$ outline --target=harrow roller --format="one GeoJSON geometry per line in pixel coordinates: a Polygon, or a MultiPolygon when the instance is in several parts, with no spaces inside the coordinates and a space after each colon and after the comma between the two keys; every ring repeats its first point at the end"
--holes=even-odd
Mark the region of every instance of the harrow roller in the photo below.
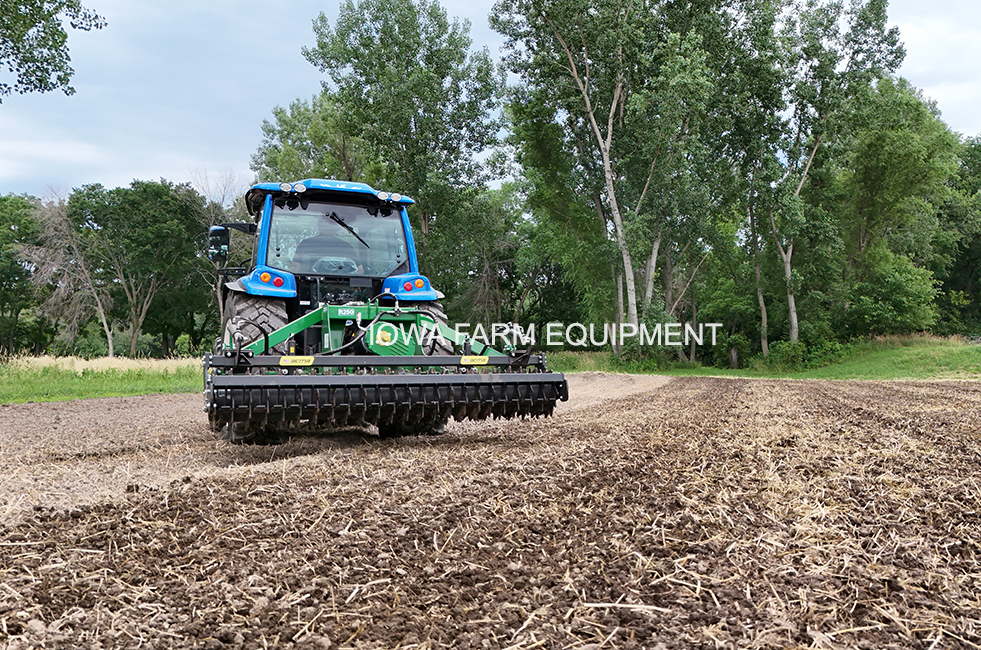
{"type": "MultiPolygon", "coordinates": [[[[206,408],[213,428],[217,429],[231,423],[239,423],[246,428],[269,427],[274,429],[321,428],[374,425],[381,426],[410,422],[445,420],[451,417],[455,420],[550,416],[558,400],[568,400],[567,382],[561,373],[543,372],[479,372],[383,374],[219,374],[207,371],[211,364],[221,365],[223,358],[206,359],[206,408]]],[[[413,358],[402,357],[396,362],[412,364],[413,358]]],[[[422,362],[433,364],[433,357],[425,357],[422,362]]]]}

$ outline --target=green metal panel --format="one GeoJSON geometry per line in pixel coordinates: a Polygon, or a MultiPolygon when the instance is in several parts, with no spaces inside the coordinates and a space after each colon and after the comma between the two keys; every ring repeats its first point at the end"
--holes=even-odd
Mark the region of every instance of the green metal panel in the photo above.
{"type": "MultiPolygon", "coordinates": [[[[343,345],[344,332],[348,325],[359,323],[361,327],[366,327],[380,316],[371,331],[366,335],[365,346],[374,353],[385,356],[408,356],[422,354],[421,342],[428,342],[430,336],[437,332],[458,345],[462,345],[467,337],[448,326],[433,321],[429,316],[404,309],[396,313],[395,307],[382,307],[373,302],[365,305],[328,305],[312,311],[269,334],[269,347],[272,348],[312,326],[322,325],[322,351],[337,349],[343,345]]],[[[501,353],[477,341],[471,341],[472,353],[479,355],[500,355],[501,353]]],[[[243,348],[256,354],[263,353],[265,343],[261,338],[243,348]]]]}
{"type": "MultiPolygon", "coordinates": [[[[299,333],[312,326],[320,323],[323,317],[322,311],[318,309],[310,312],[296,320],[273,332],[268,333],[269,344],[269,348],[273,348],[276,345],[285,341],[295,334],[299,333]]],[[[244,350],[259,354],[264,351],[265,345],[264,339],[260,337],[257,341],[245,346],[244,350]]]]}

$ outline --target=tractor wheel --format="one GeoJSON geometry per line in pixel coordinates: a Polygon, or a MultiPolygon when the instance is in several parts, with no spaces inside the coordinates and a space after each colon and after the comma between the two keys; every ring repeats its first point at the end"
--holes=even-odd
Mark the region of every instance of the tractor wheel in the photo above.
{"type": "MultiPolygon", "coordinates": [[[[450,356],[454,354],[453,344],[447,339],[441,335],[434,336],[430,344],[425,346],[424,353],[430,356],[450,356]]],[[[418,308],[426,311],[432,314],[435,318],[438,324],[448,327],[448,320],[442,307],[438,302],[426,302],[418,304],[418,308]]]]}
{"type": "MultiPolygon", "coordinates": [[[[439,435],[444,433],[448,418],[435,414],[398,424],[379,425],[379,435],[383,438],[390,438],[420,435],[439,435]]],[[[455,354],[452,343],[444,337],[440,335],[433,337],[431,342],[425,345],[424,353],[428,356],[450,356],[455,354]]],[[[436,302],[426,302],[415,306],[419,309],[423,309],[433,315],[438,323],[448,327],[448,320],[441,306],[436,302]]]]}
{"type": "Polygon", "coordinates": [[[408,421],[400,424],[378,425],[379,437],[386,439],[409,436],[425,435],[430,436],[444,433],[448,418],[435,415],[414,421],[408,421]]]}
{"type": "Polygon", "coordinates": [[[262,445],[279,444],[284,441],[283,435],[273,429],[267,425],[256,425],[246,422],[231,422],[222,431],[222,439],[226,440],[234,444],[247,444],[262,445]]]}
{"type": "MultiPolygon", "coordinates": [[[[226,349],[235,347],[235,336],[240,332],[244,337],[243,346],[262,339],[262,331],[252,323],[261,325],[269,334],[289,323],[284,300],[253,296],[238,292],[231,292],[227,297],[222,321],[223,343],[226,349]]],[[[224,439],[236,444],[275,444],[280,442],[280,436],[267,425],[250,422],[230,422],[224,428],[222,434],[224,439]]],[[[270,348],[269,352],[275,354],[287,354],[287,344],[284,342],[270,348]]]]}
{"type": "MultiPolygon", "coordinates": [[[[235,347],[234,338],[235,334],[241,332],[245,338],[243,345],[249,344],[262,338],[262,331],[254,325],[246,321],[258,324],[269,334],[289,323],[284,300],[253,296],[238,292],[232,292],[227,296],[222,320],[223,342],[227,350],[235,347]]],[[[270,353],[288,354],[287,344],[284,342],[270,348],[270,353]]]]}

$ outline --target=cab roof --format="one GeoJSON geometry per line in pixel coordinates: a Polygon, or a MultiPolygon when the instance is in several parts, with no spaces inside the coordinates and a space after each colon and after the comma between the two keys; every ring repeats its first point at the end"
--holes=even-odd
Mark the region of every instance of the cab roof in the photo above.
{"type": "Polygon", "coordinates": [[[377,191],[365,183],[324,179],[307,179],[288,183],[267,182],[254,185],[246,194],[246,203],[250,214],[255,215],[261,212],[265,195],[272,194],[275,198],[279,196],[306,196],[312,199],[338,200],[345,195],[358,195],[358,202],[373,204],[390,203],[400,205],[410,205],[415,203],[413,199],[397,194],[377,191]]]}

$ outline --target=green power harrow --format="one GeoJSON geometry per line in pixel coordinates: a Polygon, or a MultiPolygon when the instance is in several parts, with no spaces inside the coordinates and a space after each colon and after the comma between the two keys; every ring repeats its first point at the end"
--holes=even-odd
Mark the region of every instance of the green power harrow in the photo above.
{"type": "Polygon", "coordinates": [[[326,305],[273,332],[266,332],[249,344],[240,339],[221,353],[204,356],[206,408],[213,428],[219,429],[227,425],[242,432],[273,430],[375,425],[384,433],[429,433],[452,416],[455,420],[550,416],[558,400],[568,400],[568,385],[563,375],[546,370],[545,355],[518,351],[507,345],[502,352],[475,341],[444,324],[439,310],[426,308],[381,307],[375,302],[362,305],[326,305]],[[324,353],[311,355],[271,354],[270,350],[289,343],[298,333],[320,330],[324,353]]]}

